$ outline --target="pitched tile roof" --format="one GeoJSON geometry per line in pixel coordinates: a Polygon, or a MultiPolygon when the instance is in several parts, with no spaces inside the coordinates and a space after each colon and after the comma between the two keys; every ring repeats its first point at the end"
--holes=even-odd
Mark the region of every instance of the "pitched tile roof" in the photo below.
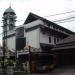
{"type": "Polygon", "coordinates": [[[37,15],[30,12],[27,18],[24,23],[25,24],[35,21],[35,20],[40,19],[41,20],[49,26],[51,25],[57,28],[66,32],[70,34],[75,34],[74,32],[63,27],[57,24],[46,19],[37,15]]]}

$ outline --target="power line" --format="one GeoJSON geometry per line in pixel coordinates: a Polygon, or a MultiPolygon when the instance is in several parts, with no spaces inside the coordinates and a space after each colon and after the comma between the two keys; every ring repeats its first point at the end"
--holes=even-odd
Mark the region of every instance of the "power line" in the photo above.
{"type": "MultiPolygon", "coordinates": [[[[75,11],[67,11],[69,12],[60,13],[47,16],[43,16],[46,17],[55,16],[64,14],[71,13],[75,12],[75,11]]],[[[17,20],[17,22],[26,21],[24,20],[17,20]]],[[[2,22],[0,22],[0,23],[4,23],[2,22]]],[[[1,21],[2,21],[2,20],[1,19],[1,21]]]]}
{"type": "MultiPolygon", "coordinates": [[[[68,11],[70,12],[61,13],[52,15],[46,16],[43,17],[48,17],[53,16],[65,14],[75,12],[75,11],[68,11]]],[[[54,22],[59,22],[64,21],[70,19],[75,18],[75,17],[68,17],[70,18],[60,19],[62,20],[51,21],[54,22]]],[[[17,20],[17,22],[26,21],[24,20],[17,20]]],[[[2,22],[0,22],[0,23],[4,23],[2,22]]]]}
{"type": "Polygon", "coordinates": [[[24,21],[26,20],[17,20],[17,22],[24,21]]]}
{"type": "MultiPolygon", "coordinates": [[[[68,21],[56,23],[58,24],[68,22],[75,21],[75,20],[70,20],[68,21]]],[[[4,32],[0,33],[0,35],[4,34],[2,33],[4,32]]],[[[9,29],[7,32],[10,31],[9,29]]],[[[55,22],[56,22],[56,21],[52,21],[55,22]]],[[[57,21],[57,22],[58,22],[59,21],[57,21]]]]}
{"type": "MultiPolygon", "coordinates": [[[[74,16],[72,17],[71,17],[59,20],[58,20],[52,22],[57,22],[70,19],[75,18],[75,16],[74,16]]],[[[26,20],[22,20],[18,21],[17,19],[17,22],[25,21],[26,20]]],[[[1,23],[2,23],[2,22],[1,21],[1,23]]]]}
{"type": "Polygon", "coordinates": [[[54,22],[58,22],[71,19],[75,18],[75,16],[73,17],[71,17],[59,20],[53,21],[54,22]]]}
{"type": "Polygon", "coordinates": [[[64,14],[71,13],[75,12],[75,11],[70,11],[68,12],[62,13],[50,15],[48,16],[43,16],[46,17],[55,16],[64,14]]]}
{"type": "Polygon", "coordinates": [[[75,20],[68,20],[70,21],[58,22],[57,24],[68,22],[70,22],[75,21],[75,20]]]}
{"type": "MultiPolygon", "coordinates": [[[[69,12],[57,13],[57,14],[53,14],[54,15],[44,16],[44,17],[56,16],[56,15],[62,15],[62,14],[72,13],[75,12],[75,11],[68,11],[69,12]]],[[[18,19],[17,22],[20,22],[20,21],[25,21],[25,20],[20,20],[20,21],[18,19]]],[[[3,23],[3,22],[0,22],[3,23]]],[[[1,20],[2,21],[2,20],[1,20]]]]}

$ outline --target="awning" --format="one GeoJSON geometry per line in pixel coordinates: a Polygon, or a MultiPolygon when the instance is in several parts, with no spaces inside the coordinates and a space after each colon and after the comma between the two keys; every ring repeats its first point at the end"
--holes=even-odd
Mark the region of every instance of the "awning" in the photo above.
{"type": "Polygon", "coordinates": [[[55,45],[49,44],[48,44],[40,43],[40,46],[50,48],[51,48],[55,45]]]}
{"type": "Polygon", "coordinates": [[[72,46],[63,46],[59,47],[61,46],[57,47],[56,47],[50,50],[62,50],[67,49],[71,49],[75,48],[75,45],[70,45],[72,46]]]}

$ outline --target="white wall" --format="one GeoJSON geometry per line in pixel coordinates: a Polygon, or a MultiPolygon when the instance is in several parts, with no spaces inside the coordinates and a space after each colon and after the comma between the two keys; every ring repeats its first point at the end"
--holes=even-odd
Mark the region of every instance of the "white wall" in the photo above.
{"type": "Polygon", "coordinates": [[[44,25],[44,22],[38,19],[39,20],[36,20],[27,24],[24,25],[24,28],[30,28],[36,26],[40,24],[40,25],[44,25]]]}
{"type": "Polygon", "coordinates": [[[16,43],[15,40],[15,36],[8,38],[7,39],[7,45],[8,49],[12,50],[13,48],[15,50],[16,43]]]}
{"type": "Polygon", "coordinates": [[[39,28],[34,30],[33,30],[26,33],[26,43],[31,46],[35,48],[40,48],[39,41],[39,28]]]}
{"type": "Polygon", "coordinates": [[[40,43],[50,44],[54,44],[54,37],[49,35],[49,34],[47,33],[45,33],[43,34],[40,29],[40,43]],[[49,36],[51,37],[51,43],[49,43],[49,36]]]}
{"type": "Polygon", "coordinates": [[[54,36],[51,36],[51,44],[54,44],[54,36]]]}
{"type": "Polygon", "coordinates": [[[7,31],[7,35],[11,35],[15,33],[15,32],[14,28],[13,30],[7,31]]]}

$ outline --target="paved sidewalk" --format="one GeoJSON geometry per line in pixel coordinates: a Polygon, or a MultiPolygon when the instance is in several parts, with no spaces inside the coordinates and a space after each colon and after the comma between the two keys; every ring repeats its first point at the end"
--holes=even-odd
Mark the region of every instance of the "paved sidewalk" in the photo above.
{"type": "Polygon", "coordinates": [[[24,74],[27,75],[52,75],[49,73],[47,74],[24,74]]]}
{"type": "MultiPolygon", "coordinates": [[[[38,73],[28,74],[24,74],[27,75],[75,75],[75,68],[74,67],[70,68],[58,68],[54,69],[51,73],[46,73],[48,74],[44,73],[38,74],[40,73],[36,74],[38,73]]],[[[1,73],[0,75],[2,75],[1,73]]]]}
{"type": "Polygon", "coordinates": [[[75,68],[58,68],[60,69],[56,69],[53,71],[53,75],[75,75],[75,68]]]}

